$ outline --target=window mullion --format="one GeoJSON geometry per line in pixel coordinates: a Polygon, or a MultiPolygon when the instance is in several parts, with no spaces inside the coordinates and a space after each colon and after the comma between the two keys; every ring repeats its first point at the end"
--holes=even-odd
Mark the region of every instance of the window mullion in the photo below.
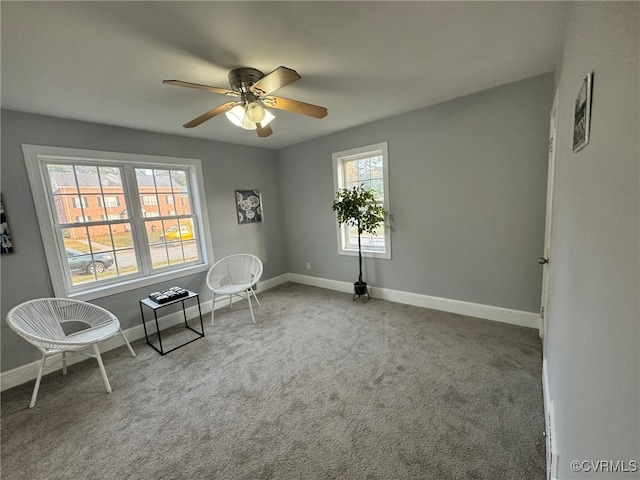
{"type": "Polygon", "coordinates": [[[143,274],[147,275],[151,270],[151,257],[145,240],[146,236],[145,225],[141,215],[142,211],[134,166],[126,164],[123,165],[124,175],[124,188],[125,202],[128,208],[133,243],[137,262],[143,274]]]}

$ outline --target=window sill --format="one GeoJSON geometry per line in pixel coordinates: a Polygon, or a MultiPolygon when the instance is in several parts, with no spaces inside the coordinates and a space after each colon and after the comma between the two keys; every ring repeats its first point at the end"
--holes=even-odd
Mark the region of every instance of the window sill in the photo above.
{"type": "MultiPolygon", "coordinates": [[[[391,260],[391,251],[383,252],[362,250],[362,256],[368,258],[386,259],[391,260]]],[[[353,250],[339,249],[338,254],[345,256],[358,256],[358,250],[353,250]]]]}

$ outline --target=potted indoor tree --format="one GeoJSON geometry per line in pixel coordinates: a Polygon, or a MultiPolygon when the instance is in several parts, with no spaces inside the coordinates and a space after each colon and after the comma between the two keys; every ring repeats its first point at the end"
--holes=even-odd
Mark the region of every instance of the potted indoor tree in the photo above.
{"type": "Polygon", "coordinates": [[[384,223],[386,213],[381,205],[378,204],[375,197],[375,190],[364,188],[364,183],[359,186],[350,188],[342,188],[336,194],[336,198],[333,203],[332,208],[337,214],[337,220],[339,225],[345,224],[349,227],[353,227],[357,228],[358,238],[359,276],[357,282],[354,282],[354,300],[358,297],[362,297],[364,302],[364,295],[369,299],[369,295],[366,282],[362,280],[362,259],[361,236],[362,232],[376,235],[376,229],[384,223]]]}

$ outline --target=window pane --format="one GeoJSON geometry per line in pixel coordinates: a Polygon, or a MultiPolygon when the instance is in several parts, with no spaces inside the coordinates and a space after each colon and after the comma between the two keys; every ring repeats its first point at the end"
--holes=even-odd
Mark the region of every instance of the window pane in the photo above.
{"type": "Polygon", "coordinates": [[[106,251],[113,252],[113,242],[111,236],[111,232],[110,225],[101,225],[88,227],[87,230],[89,238],[90,248],[93,252],[104,252],[106,251]]]}
{"type": "Polygon", "coordinates": [[[128,218],[126,208],[124,208],[124,199],[120,172],[118,168],[110,167],[86,167],[58,164],[48,164],[49,179],[52,190],[54,202],[54,210],[57,217],[57,223],[67,223],[96,221],[101,219],[128,218]]]}
{"type": "Polygon", "coordinates": [[[154,195],[141,195],[140,200],[142,211],[142,217],[158,217],[160,214],[158,206],[157,197],[154,195]]]}
{"type": "Polygon", "coordinates": [[[163,234],[162,225],[162,221],[146,221],[145,224],[145,229],[147,236],[147,241],[150,246],[159,244],[164,242],[158,238],[163,234]]]}
{"type": "Polygon", "coordinates": [[[84,215],[82,211],[82,200],[78,193],[78,189],[73,165],[53,164],[47,164],[48,175],[54,202],[54,209],[58,223],[74,223],[78,217],[82,218],[84,215]]]}
{"type": "Polygon", "coordinates": [[[128,218],[121,172],[119,167],[48,164],[49,179],[52,190],[57,218],[66,252],[66,265],[69,271],[72,286],[105,280],[139,271],[130,224],[112,222],[128,218]],[[93,222],[85,227],[66,227],[70,224],[93,222]]]}
{"type": "Polygon", "coordinates": [[[151,249],[152,268],[157,269],[169,266],[168,253],[168,246],[162,246],[160,247],[156,247],[151,249]]]}
{"type": "Polygon", "coordinates": [[[188,215],[192,214],[191,198],[186,172],[181,170],[140,169],[136,169],[136,175],[139,191],[141,195],[141,203],[144,217],[166,216],[177,215],[188,215]]]}
{"type": "Polygon", "coordinates": [[[126,224],[104,225],[97,225],[85,227],[67,228],[62,230],[64,243],[67,256],[67,264],[71,274],[72,285],[84,284],[138,272],[139,270],[136,259],[130,225],[126,224]]]}
{"type": "Polygon", "coordinates": [[[99,167],[100,180],[103,194],[99,202],[106,212],[102,213],[109,219],[128,219],[129,217],[124,196],[123,185],[120,169],[116,167],[99,167]]]}
{"type": "Polygon", "coordinates": [[[357,184],[359,180],[358,170],[357,166],[357,162],[354,161],[344,162],[344,166],[345,178],[346,182],[350,184],[357,184]]]}
{"type": "Polygon", "coordinates": [[[193,213],[192,206],[191,193],[187,177],[185,171],[174,170],[171,171],[172,189],[175,201],[175,206],[171,208],[176,212],[177,215],[190,215],[193,213]]]}
{"type": "Polygon", "coordinates": [[[370,188],[375,190],[381,200],[383,197],[383,179],[384,173],[383,169],[384,165],[382,156],[374,156],[374,157],[352,160],[344,162],[345,187],[350,189],[354,187],[364,186],[364,188],[370,188]]]}
{"type": "Polygon", "coordinates": [[[86,227],[78,227],[74,228],[67,228],[62,230],[63,236],[63,241],[66,248],[71,248],[79,251],[85,253],[89,252],[88,232],[86,227]]]}
{"type": "Polygon", "coordinates": [[[135,169],[137,182],[141,208],[141,215],[144,217],[156,217],[160,215],[160,211],[158,207],[158,200],[156,194],[156,189],[154,173],[152,169],[135,169]]]}
{"type": "MultiPolygon", "coordinates": [[[[175,207],[177,215],[188,215],[192,213],[192,210],[190,197],[189,193],[181,192],[177,199],[178,203],[175,207]]],[[[187,187],[181,187],[185,189],[187,187]]]]}
{"type": "Polygon", "coordinates": [[[80,194],[86,194],[100,192],[100,184],[97,167],[76,165],[74,168],[80,194]]]}
{"type": "Polygon", "coordinates": [[[133,248],[124,248],[116,251],[115,254],[116,260],[117,276],[123,276],[138,273],[139,269],[136,260],[135,252],[133,248]]]}
{"type": "Polygon", "coordinates": [[[162,221],[147,221],[145,224],[145,229],[147,236],[147,241],[149,248],[153,268],[161,268],[169,265],[168,260],[167,248],[164,240],[165,234],[162,221]]]}
{"type": "Polygon", "coordinates": [[[384,173],[383,172],[384,165],[382,156],[376,156],[370,158],[370,168],[371,178],[382,178],[384,173]]]}
{"type": "Polygon", "coordinates": [[[150,246],[152,258],[152,263],[154,268],[161,268],[166,266],[186,263],[199,260],[200,258],[195,229],[193,228],[194,222],[190,219],[181,219],[177,220],[166,220],[162,222],[147,222],[147,236],[150,246]],[[160,235],[158,237],[158,228],[163,228],[160,235]]]}
{"type": "Polygon", "coordinates": [[[358,163],[358,167],[359,177],[361,180],[370,180],[371,176],[371,171],[370,162],[368,158],[364,159],[362,159],[357,162],[358,163]]]}
{"type": "Polygon", "coordinates": [[[356,248],[357,250],[358,244],[358,235],[357,228],[355,227],[349,227],[347,230],[347,248],[356,248]]]}
{"type": "Polygon", "coordinates": [[[98,170],[100,177],[100,182],[105,193],[112,191],[122,191],[122,181],[120,169],[119,167],[114,167],[100,166],[98,170]]]}
{"type": "Polygon", "coordinates": [[[172,265],[182,263],[186,263],[192,261],[198,260],[197,244],[195,240],[183,240],[181,245],[178,244],[169,248],[169,260],[172,265]]]}
{"type": "Polygon", "coordinates": [[[90,245],[89,228],[79,227],[77,228],[66,229],[67,236],[63,238],[67,259],[67,265],[71,274],[72,285],[76,285],[91,282],[95,282],[108,276],[105,272],[114,266],[115,261],[112,250],[96,251],[91,251],[90,245]]]}
{"type": "Polygon", "coordinates": [[[376,179],[372,180],[370,184],[372,189],[374,189],[376,198],[378,201],[382,202],[384,198],[384,182],[382,178],[378,178],[380,179],[376,179]]]}
{"type": "Polygon", "coordinates": [[[152,260],[152,267],[156,269],[200,260],[199,246],[197,242],[194,219],[179,218],[185,215],[192,215],[191,195],[186,171],[165,169],[136,169],[136,177],[140,194],[143,217],[148,218],[163,216],[163,220],[145,222],[145,230],[152,260]],[[165,217],[177,217],[172,220],[165,217]]]}

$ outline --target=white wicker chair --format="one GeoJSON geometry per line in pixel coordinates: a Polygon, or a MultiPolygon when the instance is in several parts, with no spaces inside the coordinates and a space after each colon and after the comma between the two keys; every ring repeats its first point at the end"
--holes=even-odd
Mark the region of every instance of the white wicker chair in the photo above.
{"type": "Polygon", "coordinates": [[[233,296],[239,296],[248,300],[250,310],[253,322],[255,325],[255,319],[251,299],[252,294],[256,301],[259,307],[260,303],[255,294],[254,287],[261,277],[263,270],[263,265],[260,259],[255,255],[241,253],[243,254],[236,254],[225,257],[215,263],[210,269],[206,278],[207,284],[213,293],[211,319],[211,324],[213,327],[216,296],[221,297],[220,299],[229,298],[229,304],[231,308],[233,296]]]}
{"type": "Polygon", "coordinates": [[[6,320],[11,329],[42,352],[42,359],[30,403],[30,408],[34,407],[47,357],[61,353],[63,374],[67,374],[66,352],[80,353],[97,359],[107,392],[112,392],[97,344],[120,333],[131,354],[135,357],[135,353],[126,338],[116,317],[104,308],[85,302],[62,298],[42,298],[25,302],[15,307],[8,312],[6,320]],[[94,354],[78,351],[92,345],[94,354]],[[67,324],[67,330],[73,329],[73,333],[65,333],[64,325],[67,324]]]}

